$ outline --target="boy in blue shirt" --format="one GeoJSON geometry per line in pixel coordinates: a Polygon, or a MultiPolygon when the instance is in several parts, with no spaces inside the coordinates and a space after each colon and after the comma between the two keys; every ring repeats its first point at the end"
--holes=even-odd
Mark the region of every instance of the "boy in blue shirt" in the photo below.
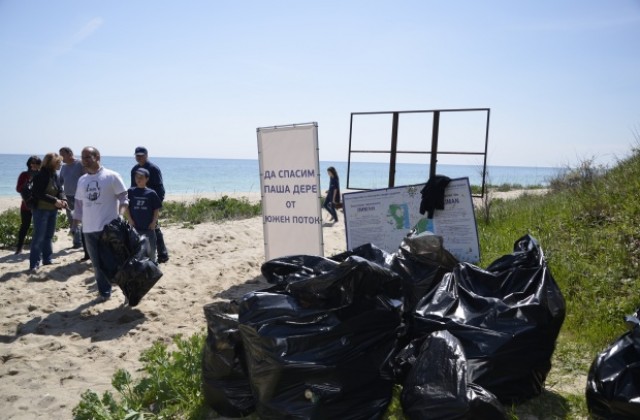
{"type": "Polygon", "coordinates": [[[144,168],[138,168],[135,172],[135,179],[136,187],[128,190],[129,205],[126,216],[130,223],[140,235],[145,235],[148,239],[149,246],[148,253],[148,258],[157,264],[157,242],[155,230],[159,215],[159,211],[162,206],[162,202],[155,191],[147,187],[150,174],[148,170],[144,168]]]}

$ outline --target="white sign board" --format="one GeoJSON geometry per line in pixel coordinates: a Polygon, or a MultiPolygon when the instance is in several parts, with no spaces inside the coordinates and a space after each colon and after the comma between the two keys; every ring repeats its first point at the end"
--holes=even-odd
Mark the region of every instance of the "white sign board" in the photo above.
{"type": "Polygon", "coordinates": [[[265,251],[266,260],[289,255],[303,254],[323,256],[323,247],[320,199],[320,184],[317,123],[263,128],[257,128],[263,220],[265,251]]]}
{"type": "Polygon", "coordinates": [[[480,257],[478,236],[471,192],[468,178],[451,179],[445,190],[445,210],[435,210],[432,219],[428,219],[426,214],[422,215],[419,211],[422,198],[421,192],[425,184],[407,186],[348,193],[343,194],[347,248],[352,249],[364,244],[371,243],[388,252],[392,253],[397,251],[404,237],[415,227],[417,233],[428,231],[443,237],[443,246],[459,260],[474,263],[479,262],[480,257]]]}

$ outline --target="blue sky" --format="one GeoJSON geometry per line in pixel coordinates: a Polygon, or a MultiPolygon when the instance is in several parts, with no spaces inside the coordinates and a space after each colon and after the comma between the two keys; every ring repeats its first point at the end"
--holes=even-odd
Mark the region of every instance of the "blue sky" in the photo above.
{"type": "MultiPolygon", "coordinates": [[[[606,165],[626,156],[640,140],[640,0],[512,1],[183,1],[0,0],[0,153],[43,154],[66,144],[78,152],[85,145],[96,145],[105,156],[131,156],[136,145],[147,145],[151,156],[234,158],[257,159],[256,128],[317,121],[321,160],[347,161],[351,112],[491,108],[487,163],[494,165],[569,167],[589,158],[606,165]]],[[[484,149],[483,124],[478,124],[474,115],[442,121],[444,149],[474,151],[484,149]]],[[[388,117],[355,119],[358,147],[388,148],[391,127],[388,117]]],[[[430,120],[401,119],[401,146],[407,150],[429,150],[430,120]]]]}

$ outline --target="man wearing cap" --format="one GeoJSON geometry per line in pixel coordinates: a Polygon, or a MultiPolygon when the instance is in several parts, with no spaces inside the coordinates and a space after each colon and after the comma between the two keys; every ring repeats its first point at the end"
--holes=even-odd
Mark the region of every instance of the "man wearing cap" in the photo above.
{"type": "MultiPolygon", "coordinates": [[[[131,187],[135,189],[136,185],[135,173],[138,169],[143,168],[149,172],[147,187],[155,191],[161,202],[162,203],[165,197],[165,192],[161,170],[158,166],[148,160],[148,150],[144,147],[140,146],[135,149],[135,157],[137,164],[131,169],[131,187]]],[[[157,245],[157,251],[158,263],[166,263],[169,259],[168,253],[159,224],[157,224],[155,230],[157,245]]]]}
{"type": "Polygon", "coordinates": [[[129,206],[126,215],[130,223],[136,230],[140,234],[146,236],[148,245],[147,251],[149,260],[157,263],[156,249],[157,251],[157,238],[155,233],[160,209],[162,205],[160,199],[155,191],[147,187],[150,174],[148,170],[144,168],[138,168],[135,172],[135,177],[136,187],[128,189],[129,206]]]}

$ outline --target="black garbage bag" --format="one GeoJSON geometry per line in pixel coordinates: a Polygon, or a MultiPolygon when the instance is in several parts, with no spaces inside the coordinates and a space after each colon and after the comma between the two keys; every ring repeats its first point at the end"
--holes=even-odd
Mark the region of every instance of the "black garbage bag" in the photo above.
{"type": "Polygon", "coordinates": [[[466,356],[470,381],[479,385],[496,395],[502,403],[518,403],[540,394],[551,365],[551,359],[557,337],[565,316],[565,303],[561,292],[551,274],[540,247],[532,237],[526,235],[515,242],[513,254],[497,260],[486,271],[466,263],[457,264],[452,273],[447,273],[436,287],[419,302],[413,314],[410,336],[414,338],[425,337],[433,331],[447,330],[460,340],[466,356]]]}
{"type": "Polygon", "coordinates": [[[144,256],[146,238],[142,236],[123,218],[119,217],[113,220],[102,229],[99,242],[101,265],[110,282],[118,285],[126,297],[130,306],[136,306],[142,298],[157,282],[163,274],[158,265],[144,256]]]}
{"type": "Polygon", "coordinates": [[[339,262],[343,262],[348,258],[352,256],[358,256],[388,269],[393,255],[379,248],[375,244],[367,243],[347,251],[330,257],[330,259],[339,262]]]}
{"type": "Polygon", "coordinates": [[[132,257],[117,271],[113,280],[120,288],[128,301],[128,305],[133,307],[137,305],[146,294],[157,282],[163,275],[157,264],[147,258],[139,259],[132,257]]]}
{"type": "Polygon", "coordinates": [[[264,263],[261,267],[261,271],[267,282],[278,285],[280,284],[284,285],[299,278],[305,278],[322,274],[332,270],[336,267],[337,262],[319,256],[305,255],[295,255],[291,256],[273,259],[264,263]]]}
{"type": "Polygon", "coordinates": [[[244,357],[244,350],[238,327],[238,305],[234,302],[215,302],[204,306],[204,311],[207,322],[208,331],[202,357],[202,368],[203,392],[206,403],[219,414],[228,417],[241,417],[246,416],[255,411],[255,401],[248,378],[244,357]]]}
{"type": "Polygon", "coordinates": [[[245,350],[248,372],[253,393],[257,401],[256,411],[261,419],[303,418],[314,419],[375,419],[382,415],[392,396],[393,377],[386,368],[394,350],[401,325],[401,306],[399,290],[399,278],[389,270],[358,257],[351,257],[328,272],[315,276],[305,268],[289,275],[294,279],[283,279],[284,287],[249,293],[240,301],[239,328],[245,350]]]}
{"type": "Polygon", "coordinates": [[[143,239],[132,226],[130,226],[124,218],[120,217],[112,220],[109,224],[105,225],[99,239],[99,245],[101,265],[109,280],[113,283],[117,272],[133,257],[138,256],[142,249],[143,239]]]}
{"type": "Polygon", "coordinates": [[[403,239],[398,251],[391,258],[390,269],[399,275],[402,281],[402,287],[404,298],[404,312],[410,314],[415,308],[420,299],[433,289],[442,279],[445,273],[451,272],[459,261],[443,247],[442,237],[431,234],[416,234],[412,232],[403,239]]]}
{"type": "Polygon", "coordinates": [[[640,327],[639,313],[624,318],[631,329],[619,338],[610,346],[596,357],[589,370],[587,381],[586,394],[587,406],[592,417],[596,419],[640,419],[640,327]]]}
{"type": "MultiPolygon", "coordinates": [[[[494,420],[506,419],[507,415],[503,407],[494,395],[477,385],[468,383],[466,358],[459,341],[447,331],[437,331],[428,336],[410,362],[412,366],[403,384],[401,400],[404,415],[410,419],[423,420],[427,419],[494,420]]],[[[417,348],[413,342],[411,351],[417,348]]]]}

